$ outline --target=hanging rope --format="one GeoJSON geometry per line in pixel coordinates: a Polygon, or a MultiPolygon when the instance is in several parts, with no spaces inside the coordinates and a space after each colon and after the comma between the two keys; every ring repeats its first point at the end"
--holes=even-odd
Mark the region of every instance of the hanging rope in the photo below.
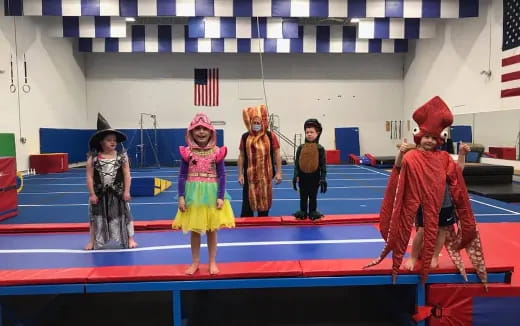
{"type": "MultiPolygon", "coordinates": [[[[18,100],[17,102],[18,112],[18,122],[19,126],[20,140],[24,139],[23,138],[22,127],[21,107],[20,100],[20,92],[17,92],[17,96],[18,100]]],[[[15,59],[16,63],[18,59],[18,49],[17,36],[17,32],[16,17],[13,16],[14,37],[15,47],[15,55],[16,61],[15,59]]],[[[19,80],[20,80],[19,73],[18,65],[16,65],[17,69],[16,68],[17,78],[17,87],[18,91],[20,89],[20,85],[19,80]]],[[[23,140],[22,143],[26,143],[23,140]]]]}
{"type": "Polygon", "coordinates": [[[264,69],[263,62],[263,55],[262,55],[264,48],[264,46],[262,46],[262,40],[265,40],[260,36],[259,17],[256,17],[257,32],[257,36],[259,49],[259,56],[261,72],[261,78],[263,91],[264,99],[264,103],[267,109],[267,114],[270,118],[269,111],[268,99],[267,97],[265,85],[264,69]]]}

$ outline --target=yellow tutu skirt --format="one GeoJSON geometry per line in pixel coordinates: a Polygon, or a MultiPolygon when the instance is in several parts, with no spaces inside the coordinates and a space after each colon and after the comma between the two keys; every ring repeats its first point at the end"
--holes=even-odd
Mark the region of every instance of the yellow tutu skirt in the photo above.
{"type": "Polygon", "coordinates": [[[178,211],[172,226],[173,229],[181,229],[184,233],[195,232],[202,234],[208,231],[214,231],[223,228],[231,228],[235,227],[235,217],[229,200],[224,200],[224,204],[222,208],[218,209],[214,206],[212,207],[204,205],[192,205],[188,207],[185,212],[178,211]]]}

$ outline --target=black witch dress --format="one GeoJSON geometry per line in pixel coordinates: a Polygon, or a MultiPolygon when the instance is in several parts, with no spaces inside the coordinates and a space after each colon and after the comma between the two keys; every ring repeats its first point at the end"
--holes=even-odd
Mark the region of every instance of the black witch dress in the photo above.
{"type": "Polygon", "coordinates": [[[106,159],[94,154],[92,157],[93,170],[94,191],[99,200],[97,204],[89,204],[90,232],[94,249],[104,249],[129,248],[129,237],[134,236],[134,229],[129,203],[123,200],[124,185],[123,166],[128,160],[126,153],[118,153],[115,159],[106,159]]]}

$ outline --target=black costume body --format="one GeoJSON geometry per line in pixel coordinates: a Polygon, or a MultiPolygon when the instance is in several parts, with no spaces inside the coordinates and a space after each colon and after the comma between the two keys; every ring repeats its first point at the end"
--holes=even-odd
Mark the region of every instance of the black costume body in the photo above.
{"type": "Polygon", "coordinates": [[[293,181],[293,186],[296,191],[296,183],[298,183],[300,198],[300,210],[293,215],[299,219],[304,219],[308,217],[313,220],[321,218],[323,216],[317,209],[317,200],[318,190],[321,186],[321,192],[325,193],[327,188],[326,175],[326,168],[325,149],[318,143],[321,132],[321,126],[317,120],[313,119],[309,119],[305,124],[305,128],[314,127],[319,133],[317,139],[313,142],[306,142],[298,147],[296,154],[293,181]]]}

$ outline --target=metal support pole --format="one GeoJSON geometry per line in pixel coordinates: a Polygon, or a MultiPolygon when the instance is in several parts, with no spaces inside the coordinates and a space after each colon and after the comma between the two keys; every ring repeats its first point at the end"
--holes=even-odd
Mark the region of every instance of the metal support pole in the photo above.
{"type": "Polygon", "coordinates": [[[157,167],[160,168],[160,162],[158,156],[159,148],[158,150],[158,145],[157,126],[157,119],[156,115],[152,115],[153,121],[154,130],[155,154],[156,159],[157,167]]]}
{"type": "Polygon", "coordinates": [[[173,326],[182,326],[182,321],[181,298],[181,294],[180,290],[176,290],[172,291],[172,298],[173,318],[173,326]]]}
{"type": "MultiPolygon", "coordinates": [[[[416,305],[417,307],[426,305],[426,295],[425,284],[420,283],[415,286],[417,286],[416,291],[416,305]]],[[[426,325],[425,321],[421,321],[417,323],[417,326],[426,326],[426,325]]]]}
{"type": "Polygon", "coordinates": [[[143,113],[141,113],[140,116],[140,134],[140,146],[139,144],[141,156],[140,159],[140,167],[142,168],[144,165],[144,139],[143,120],[143,113]]]}

